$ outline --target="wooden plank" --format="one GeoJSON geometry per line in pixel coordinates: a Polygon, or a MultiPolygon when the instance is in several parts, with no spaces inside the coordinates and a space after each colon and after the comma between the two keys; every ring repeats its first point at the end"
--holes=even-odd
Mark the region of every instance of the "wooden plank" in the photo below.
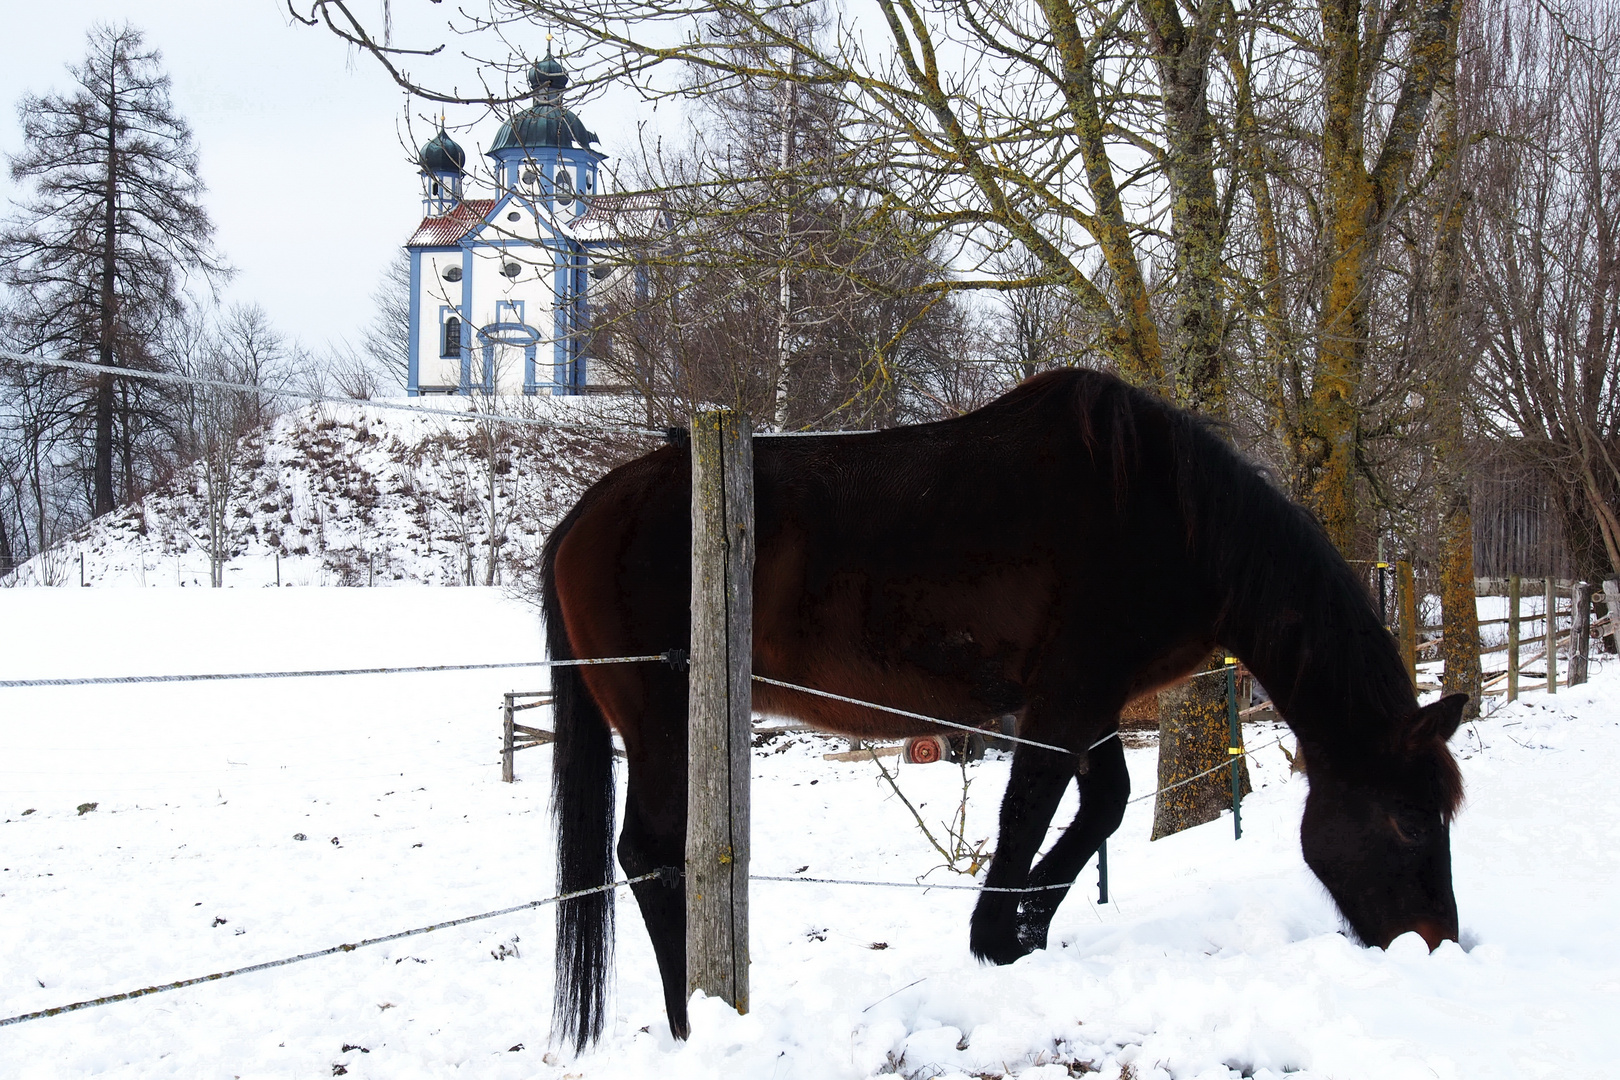
{"type": "Polygon", "coordinates": [[[752,606],[752,579],[754,563],[752,445],[748,421],[733,411],[700,412],[691,424],[692,502],[692,581],[688,750],[689,760],[685,890],[688,993],[698,988],[746,1013],[749,999],[748,875],[749,871],[752,606]]]}
{"type": "Polygon", "coordinates": [[[527,738],[541,742],[551,742],[555,740],[555,734],[549,730],[513,724],[515,732],[527,738]]]}
{"type": "Polygon", "coordinates": [[[842,762],[854,762],[870,760],[874,755],[880,758],[898,755],[905,749],[901,746],[887,746],[837,752],[826,753],[822,755],[824,760],[842,762]]]}

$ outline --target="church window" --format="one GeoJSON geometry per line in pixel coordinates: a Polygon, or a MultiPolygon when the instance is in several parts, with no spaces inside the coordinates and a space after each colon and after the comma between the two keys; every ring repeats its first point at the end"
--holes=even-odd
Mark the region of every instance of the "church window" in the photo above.
{"type": "Polygon", "coordinates": [[[441,356],[445,358],[460,358],[462,349],[461,336],[462,323],[458,317],[449,317],[444,324],[443,337],[441,356]]]}
{"type": "Polygon", "coordinates": [[[462,268],[458,265],[451,265],[444,270],[442,275],[445,280],[451,282],[458,282],[462,279],[463,273],[462,268]]]}
{"type": "Polygon", "coordinates": [[[516,262],[506,262],[502,271],[505,276],[514,279],[518,277],[522,272],[522,268],[520,264],[516,262]]]}

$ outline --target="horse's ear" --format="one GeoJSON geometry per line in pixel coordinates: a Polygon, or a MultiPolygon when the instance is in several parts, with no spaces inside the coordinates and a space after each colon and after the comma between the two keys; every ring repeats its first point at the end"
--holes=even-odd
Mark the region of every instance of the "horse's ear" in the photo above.
{"type": "Polygon", "coordinates": [[[1443,697],[1436,701],[1420,708],[1412,733],[1414,740],[1436,738],[1443,742],[1449,741],[1460,725],[1469,696],[1463,693],[1455,693],[1443,697]]]}

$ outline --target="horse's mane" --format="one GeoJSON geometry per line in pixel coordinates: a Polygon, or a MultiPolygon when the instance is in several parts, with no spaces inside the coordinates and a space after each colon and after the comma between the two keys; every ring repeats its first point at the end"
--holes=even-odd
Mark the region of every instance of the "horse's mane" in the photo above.
{"type": "Polygon", "coordinates": [[[1097,463],[1108,462],[1115,506],[1127,505],[1132,483],[1151,482],[1166,468],[1192,562],[1218,590],[1217,637],[1255,671],[1286,717],[1324,765],[1350,773],[1385,770],[1400,759],[1424,775],[1411,783],[1433,793],[1448,816],[1461,801],[1462,786],[1457,764],[1441,742],[1429,747],[1414,739],[1417,717],[1413,687],[1366,589],[1310,512],[1285,497],[1261,469],[1234,450],[1216,425],[1107,375],[1075,369],[1038,375],[1001,400],[1010,404],[1060,393],[1072,401],[1084,443],[1097,463]]]}

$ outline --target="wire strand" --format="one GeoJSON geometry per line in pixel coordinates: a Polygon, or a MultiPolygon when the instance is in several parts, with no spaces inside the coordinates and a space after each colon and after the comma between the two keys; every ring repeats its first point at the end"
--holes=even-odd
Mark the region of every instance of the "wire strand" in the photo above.
{"type": "Polygon", "coordinates": [[[323,670],[90,677],[0,680],[0,688],[20,688],[159,683],[224,681],[250,679],[268,679],[439,672],[567,667],[659,661],[674,662],[671,653],[653,655],[582,659],[380,668],[327,669],[323,670]]]}
{"type": "Polygon", "coordinates": [[[405,404],[393,401],[360,399],[350,397],[271,388],[208,378],[33,356],[0,349],[0,359],[40,367],[51,367],[180,385],[190,385],[317,404],[339,404],[479,421],[571,431],[648,436],[663,439],[667,434],[664,430],[635,426],[563,421],[534,417],[524,417],[463,411],[405,404]]]}
{"type": "Polygon", "coordinates": [[[460,918],[280,959],[101,997],[0,1019],[0,1027],[104,1005],[271,969],[308,960],[419,935],[617,889],[658,877],[665,871],[654,871],[636,877],[516,905],[498,910],[460,918]]]}

